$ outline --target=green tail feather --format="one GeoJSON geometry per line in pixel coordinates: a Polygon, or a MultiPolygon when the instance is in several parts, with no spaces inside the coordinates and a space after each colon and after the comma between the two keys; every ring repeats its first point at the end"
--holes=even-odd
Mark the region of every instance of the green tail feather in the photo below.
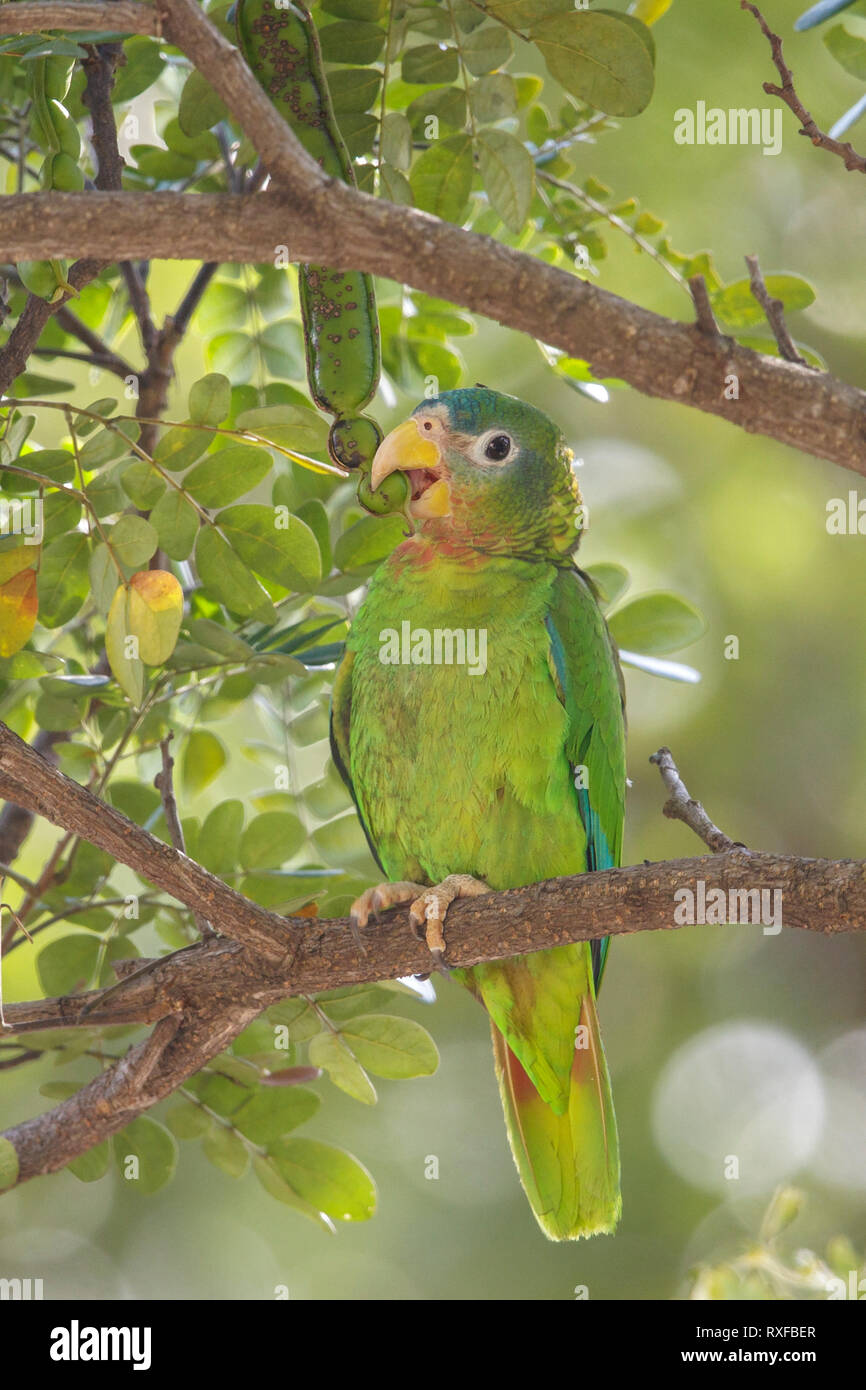
{"type": "Polygon", "coordinates": [[[589,1046],[575,1049],[567,1110],[559,1116],[541,1098],[524,1069],[495,1024],[491,1023],[495,1063],[510,1144],[521,1181],[538,1223],[550,1240],[565,1240],[613,1232],[621,1212],[619,1147],[610,1086],[593,995],[587,992],[581,1000],[580,1022],[586,1026],[581,1036],[589,1046]]]}

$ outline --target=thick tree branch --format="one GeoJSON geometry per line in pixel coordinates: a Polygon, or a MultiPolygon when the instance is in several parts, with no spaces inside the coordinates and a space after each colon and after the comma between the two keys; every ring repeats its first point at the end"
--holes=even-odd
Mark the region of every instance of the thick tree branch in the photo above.
{"type": "MultiPolygon", "coordinates": [[[[253,261],[271,260],[277,247],[288,245],[290,259],[367,270],[447,299],[587,360],[598,377],[616,376],[648,395],[686,404],[866,475],[866,393],[825,374],[763,355],[643,309],[539,260],[410,208],[394,206],[326,178],[276,112],[238,52],[215,31],[194,0],[161,0],[162,33],[185,52],[222,98],[254,144],[276,187],[265,196],[112,193],[22,194],[0,199],[0,258],[21,259],[78,254],[95,246],[107,257],[253,261]]],[[[150,8],[129,4],[56,6],[25,1],[0,9],[0,32],[41,30],[47,27],[130,27],[130,32],[155,34],[157,17],[150,8]]]]}
{"type": "Polygon", "coordinates": [[[597,377],[619,377],[646,395],[687,405],[866,475],[866,393],[829,375],[762,354],[644,309],[533,257],[410,208],[400,207],[334,183],[318,192],[311,212],[274,193],[252,196],[158,193],[12,195],[0,201],[0,259],[71,254],[79,247],[96,245],[115,258],[146,257],[260,262],[272,259],[278,246],[287,246],[292,261],[323,261],[337,268],[361,268],[454,302],[587,360],[597,377]]]}

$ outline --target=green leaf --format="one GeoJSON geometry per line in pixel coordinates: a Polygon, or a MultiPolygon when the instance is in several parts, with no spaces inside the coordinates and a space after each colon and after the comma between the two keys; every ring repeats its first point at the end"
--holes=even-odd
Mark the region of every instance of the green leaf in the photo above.
{"type": "Polygon", "coordinates": [[[218,1168],[229,1176],[236,1179],[244,1176],[249,1166],[249,1153],[242,1140],[232,1129],[215,1122],[203,1139],[202,1148],[208,1159],[218,1168]]]}
{"type": "Polygon", "coordinates": [[[189,392],[189,413],[191,420],[203,424],[218,426],[227,418],[231,407],[231,386],[227,378],[219,373],[210,373],[194,383],[189,392]]]}
{"type": "Polygon", "coordinates": [[[307,1202],[302,1200],[281,1175],[273,1158],[267,1156],[255,1155],[253,1159],[253,1169],[262,1186],[269,1195],[306,1215],[322,1228],[333,1234],[335,1229],[330,1219],[307,1202]]]}
{"type": "MultiPolygon", "coordinates": [[[[752,295],[748,278],[728,285],[711,295],[712,306],[717,315],[733,328],[746,328],[765,322],[765,312],[752,295]]],[[[765,284],[770,295],[782,301],[785,311],[789,313],[807,308],[816,300],[815,291],[807,281],[796,275],[782,273],[765,275],[765,284]]]]}
{"type": "Polygon", "coordinates": [[[177,426],[170,429],[160,438],[153,455],[154,460],[169,471],[179,471],[188,467],[199,459],[207,450],[211,442],[211,435],[206,431],[192,427],[177,426]]]}
{"type": "Polygon", "coordinates": [[[444,85],[455,81],[459,74],[459,60],[457,51],[452,47],[443,47],[436,43],[426,43],[409,49],[404,53],[402,61],[402,78],[404,82],[416,85],[444,85]]]}
{"type": "Polygon", "coordinates": [[[60,938],[43,947],[37,955],[37,969],[41,985],[46,996],[61,996],[71,994],[87,986],[92,978],[96,967],[100,946],[99,940],[90,934],[74,933],[60,938]]]}
{"type": "Polygon", "coordinates": [[[388,7],[388,0],[321,0],[320,7],[327,14],[351,20],[375,21],[382,18],[388,7]]]}
{"type": "Polygon", "coordinates": [[[380,196],[399,206],[411,206],[413,202],[411,185],[404,175],[384,162],[379,166],[380,186],[380,196]]]}
{"type": "Polygon", "coordinates": [[[486,5],[487,11],[494,17],[517,28],[527,28],[549,15],[574,11],[574,0],[491,0],[486,5]]]}
{"type": "Polygon", "coordinates": [[[852,33],[842,24],[837,24],[822,36],[824,43],[835,60],[852,76],[862,81],[866,81],[866,40],[862,37],[852,33]]]}
{"type": "Polygon", "coordinates": [[[9,1140],[0,1136],[0,1191],[13,1187],[18,1180],[19,1166],[17,1151],[9,1140]]]}
{"type": "Polygon", "coordinates": [[[136,507],[148,511],[153,507],[166,490],[166,483],[153,466],[146,460],[138,459],[121,468],[121,485],[136,507]]]}
{"type": "Polygon", "coordinates": [[[306,999],[294,997],[273,1006],[267,1011],[267,1018],[275,1025],[286,1027],[291,1042],[305,1041],[318,1034],[321,1028],[321,1021],[306,999]]]}
{"type": "Polygon", "coordinates": [[[140,1116],[123,1129],[113,1140],[116,1163],[121,1173],[135,1190],[141,1193],[150,1194],[162,1188],[173,1177],[177,1161],[177,1143],[168,1129],[148,1116],[140,1116]],[[136,1159],[137,1163],[131,1163],[130,1159],[136,1159]]]}
{"type": "Polygon", "coordinates": [[[420,155],[412,170],[410,182],[416,206],[445,220],[458,223],[464,218],[474,175],[471,138],[465,134],[438,141],[420,155]]]}
{"type": "Polygon", "coordinates": [[[239,505],[219,512],[215,519],[223,535],[245,564],[263,577],[292,590],[302,589],[321,579],[321,558],[314,534],[306,525],[286,509],[257,505],[239,505]]]}
{"type": "Polygon", "coordinates": [[[328,83],[334,111],[338,118],[344,113],[354,113],[367,111],[378,98],[382,75],[377,69],[369,68],[337,69],[329,74],[328,83]]]}
{"type": "Polygon", "coordinates": [[[206,730],[194,730],[188,737],[185,745],[181,762],[181,780],[186,794],[192,797],[196,795],[212,782],[226,764],[227,756],[224,745],[216,735],[206,730]]]}
{"type": "Polygon", "coordinates": [[[363,21],[345,21],[324,27],[320,32],[320,43],[323,58],[328,62],[333,62],[363,65],[376,62],[385,44],[385,31],[376,24],[363,21]]]}
{"type": "Polygon", "coordinates": [[[124,106],[154,83],[166,70],[160,43],[150,38],[135,36],[124,41],[125,65],[118,68],[111,99],[119,106],[124,106]]]}
{"type": "Polygon", "coordinates": [[[219,804],[210,811],[202,826],[199,838],[198,859],[201,865],[213,873],[220,875],[228,874],[237,865],[238,847],[243,828],[244,810],[242,801],[231,799],[219,804]]]}
{"type": "Polygon", "coordinates": [[[151,510],[150,522],[158,537],[159,546],[174,560],[185,560],[191,554],[199,528],[199,516],[182,491],[170,487],[151,510]]]}
{"type": "Polygon", "coordinates": [[[382,122],[380,151],[382,160],[397,170],[405,172],[410,168],[412,148],[412,130],[408,119],[403,112],[388,112],[382,122]]]}
{"type": "Polygon", "coordinates": [[[427,1030],[414,1020],[383,1014],[365,1014],[343,1024],[339,1031],[359,1063],[376,1076],[397,1079],[433,1074],[438,1067],[439,1055],[435,1044],[427,1030]]]}
{"type": "Polygon", "coordinates": [[[328,427],[320,413],[306,407],[282,404],[249,409],[239,414],[236,419],[237,428],[259,436],[275,444],[302,452],[315,452],[325,450],[327,443],[328,427]]]}
{"type": "Polygon", "coordinates": [[[308,1047],[308,1055],[311,1064],[325,1070],[333,1084],[353,1098],[365,1104],[375,1104],[377,1099],[376,1091],[368,1075],[339,1036],[329,1032],[321,1032],[310,1040],[308,1047]]]}
{"type": "Polygon", "coordinates": [[[190,1140],[200,1138],[209,1131],[212,1122],[210,1116],[201,1108],[190,1101],[181,1099],[169,1109],[165,1116],[166,1125],[178,1140],[190,1140]]]}
{"type": "Polygon", "coordinates": [[[311,529],[319,547],[323,575],[329,574],[332,564],[329,519],[323,503],[317,498],[309,498],[296,509],[295,515],[311,529]]]}
{"type": "Polygon", "coordinates": [[[269,1155],[280,1176],[297,1196],[334,1220],[353,1221],[368,1220],[376,1209],[376,1189],[371,1175],[360,1163],[344,1150],[313,1140],[294,1138],[278,1140],[269,1147],[269,1155]]]}
{"type": "Polygon", "coordinates": [[[99,1180],[107,1173],[110,1162],[110,1145],[108,1141],[104,1141],[70,1161],[67,1165],[68,1170],[81,1181],[90,1182],[99,1180]]]}
{"type": "Polygon", "coordinates": [[[574,12],[551,15],[532,24],[531,37],[544,58],[551,75],[572,95],[610,115],[628,116],[639,114],[648,104],[653,93],[654,75],[652,58],[646,43],[621,14],[596,12],[574,12]]]}
{"type": "Polygon", "coordinates": [[[143,518],[133,514],[127,514],[120,517],[109,534],[109,543],[121,562],[135,569],[142,568],[153,555],[158,547],[159,539],[156,528],[143,518]]]}
{"type": "Polygon", "coordinates": [[[37,582],[39,605],[39,622],[48,629],[62,626],[78,612],[89,592],[89,545],[87,536],[77,530],[50,543],[43,551],[37,582]]]}
{"type": "Polygon", "coordinates": [[[89,568],[90,591],[94,601],[101,612],[107,615],[117,588],[119,576],[117,567],[106,544],[100,542],[94,549],[90,559],[89,568]]]}
{"type": "Polygon", "coordinates": [[[630,581],[628,571],[618,564],[605,562],[587,567],[586,573],[599,590],[600,598],[606,606],[615,602],[627,589],[630,581]]]}
{"type": "Polygon", "coordinates": [[[184,479],[184,487],[203,507],[212,508],[223,506],[252,491],[273,467],[272,455],[264,447],[247,444],[236,444],[210,454],[192,469],[184,479]]]}
{"type": "Polygon", "coordinates": [[[178,110],[178,118],[181,129],[186,136],[193,138],[210,129],[229,114],[225,104],[198,70],[194,68],[187,79],[182,90],[178,110]]]}
{"type": "Polygon", "coordinates": [[[613,613],[608,619],[609,628],[617,645],[642,654],[659,655],[675,651],[698,640],[706,630],[706,622],[698,610],[690,603],[676,594],[661,591],[641,595],[613,613]]]}
{"type": "Polygon", "coordinates": [[[493,72],[507,63],[512,55],[512,42],[509,32],[498,25],[489,25],[478,29],[463,39],[461,50],[466,67],[473,76],[479,77],[493,72]]]}
{"type": "Polygon", "coordinates": [[[334,565],[342,571],[357,569],[370,564],[375,564],[387,557],[406,536],[406,522],[401,516],[392,515],[383,517],[365,517],[350,527],[339,537],[334,548],[334,565]]]}
{"type": "Polygon", "coordinates": [[[79,452],[80,463],[87,470],[94,470],[109,462],[119,459],[127,452],[129,439],[136,440],[140,431],[138,425],[125,420],[117,427],[112,429],[106,428],[101,429],[88,440],[79,452]]]}
{"type": "Polygon", "coordinates": [[[317,1002],[332,1022],[350,1019],[370,1012],[375,1008],[380,1009],[394,1002],[392,991],[377,984],[365,985],[343,987],[317,996],[317,1002]]]}
{"type": "Polygon", "coordinates": [[[435,116],[441,124],[455,130],[461,130],[466,121],[467,107],[466,92],[461,88],[452,86],[432,90],[424,93],[410,103],[406,113],[414,132],[418,138],[430,139],[432,134],[426,124],[428,116],[435,116]]]}
{"type": "Polygon", "coordinates": [[[523,231],[535,187],[535,167],[533,159],[523,144],[512,135],[498,128],[479,132],[476,143],[482,180],[491,204],[510,230],[517,233],[523,231]]]}
{"type": "Polygon", "coordinates": [[[196,545],[196,565],[201,582],[205,589],[231,612],[241,617],[274,613],[269,598],[264,589],[249,571],[245,563],[215,527],[205,526],[200,529],[196,545]]]}
{"type": "Polygon", "coordinates": [[[256,870],[281,867],[300,850],[306,839],[306,833],[298,817],[287,812],[271,811],[256,816],[247,827],[240,841],[239,858],[242,867],[248,870],[256,870]]]}
{"type": "Polygon", "coordinates": [[[495,73],[487,76],[483,76],[470,87],[469,99],[475,121],[480,124],[492,123],[515,115],[517,110],[517,98],[514,80],[507,73],[495,73]]]}
{"type": "Polygon", "coordinates": [[[253,1143],[266,1146],[306,1122],[315,1114],[320,1105],[320,1098],[314,1091],[302,1086],[287,1087],[265,1087],[256,1091],[232,1117],[233,1125],[253,1143]]]}

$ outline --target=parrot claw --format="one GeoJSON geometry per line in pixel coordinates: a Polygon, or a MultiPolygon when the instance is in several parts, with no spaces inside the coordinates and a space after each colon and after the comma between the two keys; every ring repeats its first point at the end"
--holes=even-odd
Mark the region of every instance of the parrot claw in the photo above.
{"type": "Polygon", "coordinates": [[[422,889],[420,895],[410,906],[410,923],[417,936],[425,940],[435,963],[435,968],[445,975],[451,971],[445,960],[444,920],[451,903],[457,899],[479,896],[492,891],[488,884],[468,874],[450,875],[435,887],[422,889]]]}
{"type": "Polygon", "coordinates": [[[413,882],[403,881],[399,882],[386,882],[366,890],[354,901],[350,910],[350,930],[360,952],[366,954],[366,948],[360,932],[366,926],[371,915],[376,919],[380,911],[410,902],[420,893],[424,892],[424,886],[413,882]]]}

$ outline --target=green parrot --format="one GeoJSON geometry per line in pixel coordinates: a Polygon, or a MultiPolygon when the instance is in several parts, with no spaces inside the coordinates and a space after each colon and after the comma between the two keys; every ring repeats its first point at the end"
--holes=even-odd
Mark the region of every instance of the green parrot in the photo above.
{"type": "MultiPolygon", "coordinates": [[[[378,567],[350,633],[332,692],[331,743],[336,764],[350,791],[374,856],[388,881],[359,897],[351,914],[358,931],[380,910],[409,901],[411,922],[424,935],[438,965],[444,961],[443,920],[454,899],[620,864],[626,780],[623,687],[617,656],[590,581],[573,563],[584,517],[570,451],[558,429],[542,412],[517,399],[480,386],[446,392],[423,403],[383,441],[374,459],[370,481],[375,490],[396,469],[408,475],[415,532],[378,567]]],[[[533,1212],[547,1236],[559,1240],[613,1231],[621,1210],[617,1129],[595,1003],[608,942],[567,945],[452,972],[484,1006],[490,1018],[496,1071],[512,1153],[533,1212]]]]}

